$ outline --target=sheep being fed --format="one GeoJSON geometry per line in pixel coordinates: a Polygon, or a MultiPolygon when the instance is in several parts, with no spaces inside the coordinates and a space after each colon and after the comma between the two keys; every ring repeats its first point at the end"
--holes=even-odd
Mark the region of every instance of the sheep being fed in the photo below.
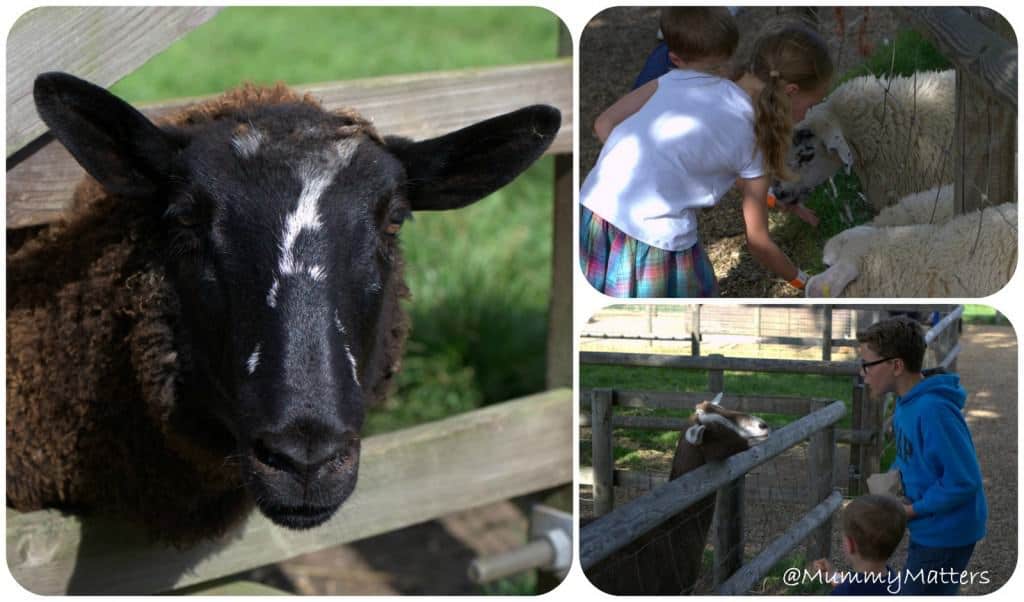
{"type": "Polygon", "coordinates": [[[815,188],[844,168],[853,170],[860,180],[864,193],[876,212],[909,194],[952,182],[951,154],[955,117],[955,70],[916,73],[891,79],[863,76],[847,81],[835,89],[823,102],[809,110],[804,120],[795,126],[787,163],[799,179],[789,182],[774,182],[773,190],[779,202],[792,203],[802,200],[815,188]]]}
{"type": "Polygon", "coordinates": [[[559,129],[560,113],[538,104],[421,142],[379,135],[369,122],[351,110],[329,111],[283,87],[244,87],[186,109],[159,126],[105,90],[67,74],[49,73],[38,76],[33,93],[38,111],[55,136],[91,176],[76,190],[76,211],[7,254],[7,505],[25,511],[48,507],[113,514],[146,525],[154,538],[182,545],[222,534],[254,505],[275,524],[298,529],[314,527],[329,519],[356,487],[365,406],[384,396],[396,372],[408,327],[399,299],[406,297],[398,232],[413,211],[461,208],[504,186],[541,156],[559,129]]]}
{"type": "Polygon", "coordinates": [[[953,187],[943,187],[910,195],[882,212],[872,223],[848,229],[831,238],[824,246],[823,262],[831,267],[807,281],[807,295],[818,297],[983,297],[1000,290],[1014,274],[1017,257],[1017,203],[1004,203],[957,216],[953,215],[953,187]]]}

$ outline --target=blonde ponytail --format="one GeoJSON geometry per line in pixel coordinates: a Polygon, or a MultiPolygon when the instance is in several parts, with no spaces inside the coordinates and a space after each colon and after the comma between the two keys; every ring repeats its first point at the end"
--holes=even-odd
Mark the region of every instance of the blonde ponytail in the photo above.
{"type": "Polygon", "coordinates": [[[807,91],[819,89],[832,79],[833,67],[826,43],[818,33],[802,25],[789,23],[780,29],[762,35],[755,44],[750,64],[750,73],[765,84],[755,100],[755,133],[758,147],[764,157],[765,165],[773,178],[791,180],[794,176],[785,163],[790,145],[793,126],[791,100],[784,87],[789,84],[796,84],[799,89],[807,91]]]}

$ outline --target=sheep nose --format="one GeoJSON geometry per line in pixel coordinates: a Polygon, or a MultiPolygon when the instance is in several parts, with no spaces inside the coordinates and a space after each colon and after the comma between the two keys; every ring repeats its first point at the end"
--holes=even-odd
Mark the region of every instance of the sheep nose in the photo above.
{"type": "Polygon", "coordinates": [[[253,446],[253,455],[258,462],[272,469],[287,472],[306,477],[313,476],[323,468],[333,471],[349,465],[357,458],[359,449],[359,436],[355,431],[349,430],[319,429],[313,434],[307,429],[290,429],[280,433],[267,433],[255,440],[253,446]]]}

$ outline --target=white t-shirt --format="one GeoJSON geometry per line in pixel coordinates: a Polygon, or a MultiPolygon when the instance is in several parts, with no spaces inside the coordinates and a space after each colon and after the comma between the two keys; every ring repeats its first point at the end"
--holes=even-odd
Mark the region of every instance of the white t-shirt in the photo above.
{"type": "Polygon", "coordinates": [[[657,248],[673,251],[685,250],[697,243],[697,209],[712,206],[731,188],[737,178],[751,179],[765,175],[762,156],[757,149],[754,131],[754,109],[746,92],[729,80],[690,70],[673,70],[659,78],[657,90],[639,110],[616,126],[610,134],[595,165],[582,186],[579,200],[583,205],[630,236],[657,248]]]}

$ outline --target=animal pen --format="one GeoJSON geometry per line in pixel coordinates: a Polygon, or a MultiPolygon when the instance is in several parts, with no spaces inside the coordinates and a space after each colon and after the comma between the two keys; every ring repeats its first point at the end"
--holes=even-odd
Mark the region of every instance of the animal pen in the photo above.
{"type": "MultiPolygon", "coordinates": [[[[683,326],[674,336],[654,336],[655,341],[670,340],[683,349],[689,344],[691,355],[581,351],[580,364],[673,368],[706,371],[706,391],[674,392],[604,388],[580,389],[580,425],[590,430],[592,467],[581,471],[581,485],[590,485],[591,499],[581,498],[581,516],[595,519],[580,530],[580,553],[583,570],[606,571],[627,570],[638,545],[654,545],[650,538],[670,537],[661,530],[612,557],[618,551],[674,515],[684,513],[702,498],[717,491],[710,541],[715,551],[694,592],[746,593],[780,561],[790,556],[806,540],[804,559],[829,557],[832,530],[831,519],[844,497],[867,493],[866,478],[879,471],[883,454],[891,439],[891,400],[873,402],[867,397],[857,361],[831,361],[832,348],[856,346],[855,339],[833,337],[833,321],[848,327],[858,322],[857,313],[868,312],[866,326],[888,311],[916,311],[939,312],[925,339],[935,359],[926,359],[926,367],[952,368],[960,351],[958,336],[963,306],[767,306],[763,307],[717,306],[633,306],[608,308],[613,314],[631,310],[634,322],[643,322],[645,312],[669,310],[683,326]],[[748,414],[795,416],[760,445],[717,462],[710,462],[669,482],[665,475],[614,468],[614,428],[682,432],[691,424],[687,418],[635,414],[643,410],[684,412],[719,394],[722,406],[748,414]],[[822,375],[849,379],[851,403],[787,395],[731,393],[726,372],[822,375]],[[776,359],[700,355],[700,341],[814,346],[821,348],[822,360],[776,359]],[[750,334],[753,313],[763,311],[815,313],[822,338],[750,334]],[[742,324],[741,335],[723,332],[721,324],[742,324]],[[848,416],[849,427],[837,424],[848,416]]],[[[599,343],[619,335],[587,331],[582,338],[599,343]]],[[[672,529],[695,529],[694,520],[681,519],[672,529]]],[[[629,338],[647,341],[653,337],[632,334],[629,338]]],[[[597,581],[602,575],[588,572],[597,581]]]]}
{"type": "MultiPolygon", "coordinates": [[[[573,110],[571,61],[565,58],[537,64],[337,82],[295,88],[321,98],[326,109],[356,105],[384,131],[416,138],[435,136],[483,118],[542,100],[562,110],[563,127],[548,152],[556,156],[552,296],[549,306],[547,391],[431,423],[364,440],[358,490],[328,524],[310,531],[284,531],[254,511],[238,529],[219,539],[185,550],[153,545],[140,530],[107,518],[84,518],[49,510],[24,514],[7,510],[7,558],[10,571],[21,586],[38,594],[162,592],[189,587],[201,591],[211,581],[309,552],[391,531],[462,510],[572,483],[571,347],[571,166],[573,110]]],[[[61,145],[49,138],[32,105],[32,81],[38,73],[58,68],[109,86],[189,31],[214,17],[219,8],[43,8],[24,15],[12,29],[8,40],[7,228],[39,226],[60,218],[67,210],[74,189],[84,173],[61,145]]],[[[149,118],[158,117],[183,106],[185,101],[164,103],[141,108],[149,118]]],[[[552,551],[540,545],[539,556],[551,560],[552,551]]],[[[563,36],[563,56],[569,52],[563,36]]]]}

